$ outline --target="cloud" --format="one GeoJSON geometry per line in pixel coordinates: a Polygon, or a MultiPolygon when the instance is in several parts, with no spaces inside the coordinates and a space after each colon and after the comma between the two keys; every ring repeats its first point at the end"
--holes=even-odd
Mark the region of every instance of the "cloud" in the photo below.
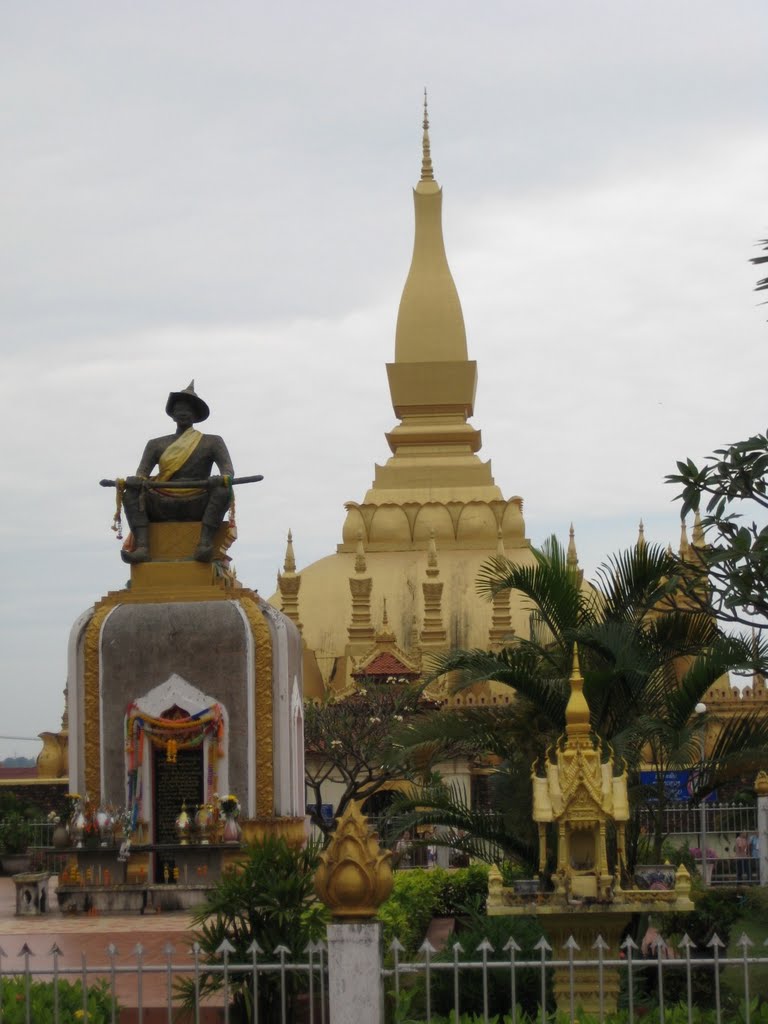
{"type": "Polygon", "coordinates": [[[641,515],[653,540],[676,540],[677,513],[663,478],[675,461],[762,428],[765,324],[753,294],[752,242],[765,235],[763,93],[766,9],[763,3],[648,3],[639,14],[630,5],[490,3],[469,14],[462,3],[391,4],[382,10],[338,4],[262,9],[238,1],[219,9],[194,1],[126,7],[44,3],[16,8],[0,39],[0,86],[9,100],[2,113],[0,297],[4,367],[0,388],[7,442],[0,476],[10,509],[0,525],[6,585],[2,591],[6,689],[22,680],[18,732],[57,727],[68,627],[80,610],[126,578],[109,526],[114,498],[97,480],[134,470],[146,438],[166,432],[165,396],[193,378],[213,410],[209,428],[226,436],[239,471],[266,476],[237,497],[240,539],[233,552],[242,579],[269,594],[292,526],[300,564],[322,557],[339,542],[346,500],[360,500],[389,454],[383,434],[394,425],[383,364],[393,356],[395,318],[413,241],[410,191],[420,163],[420,89],[429,84],[434,165],[443,187],[446,243],[480,374],[475,421],[503,492],[524,496],[529,536],[536,541],[574,520],[582,563],[589,569],[617,544],[632,542],[641,515]]]}

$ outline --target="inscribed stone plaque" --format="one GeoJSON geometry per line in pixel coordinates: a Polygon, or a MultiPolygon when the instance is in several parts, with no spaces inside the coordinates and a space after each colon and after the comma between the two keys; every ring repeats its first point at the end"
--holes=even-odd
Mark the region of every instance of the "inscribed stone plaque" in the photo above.
{"type": "Polygon", "coordinates": [[[203,752],[201,747],[193,749],[178,749],[175,762],[167,762],[165,748],[154,748],[155,812],[155,843],[177,843],[178,839],[175,822],[185,801],[191,819],[204,798],[203,779],[203,752]]]}

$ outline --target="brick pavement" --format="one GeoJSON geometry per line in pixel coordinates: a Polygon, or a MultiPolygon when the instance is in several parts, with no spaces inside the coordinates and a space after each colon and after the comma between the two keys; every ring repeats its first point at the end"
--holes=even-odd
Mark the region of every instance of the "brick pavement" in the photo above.
{"type": "MultiPolygon", "coordinates": [[[[185,912],[121,915],[61,915],[55,895],[55,875],[50,888],[50,912],[44,916],[19,918],[15,916],[15,888],[11,878],[0,877],[0,944],[5,954],[2,959],[2,970],[5,975],[23,969],[24,957],[19,955],[24,942],[34,954],[32,961],[34,968],[53,966],[51,950],[55,943],[62,951],[59,961],[59,968],[80,967],[83,954],[89,966],[105,967],[105,977],[110,969],[106,948],[112,942],[117,948],[115,966],[137,966],[135,947],[139,942],[143,948],[143,966],[167,965],[166,945],[173,946],[172,961],[174,965],[192,965],[189,949],[192,940],[191,915],[185,912]]],[[[166,1021],[167,973],[147,973],[142,980],[143,1024],[166,1021]]],[[[136,974],[118,975],[116,986],[119,1003],[127,1009],[120,1015],[120,1024],[130,1024],[137,1019],[138,996],[136,974]]],[[[222,1010],[211,1006],[201,1019],[205,1023],[223,1020],[222,1010]]]]}

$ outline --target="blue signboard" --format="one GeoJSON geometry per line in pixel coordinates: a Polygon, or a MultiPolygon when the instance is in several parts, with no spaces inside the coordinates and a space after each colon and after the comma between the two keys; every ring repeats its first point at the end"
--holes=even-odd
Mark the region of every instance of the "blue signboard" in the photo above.
{"type": "MultiPolygon", "coordinates": [[[[333,804],[324,803],[320,805],[320,817],[327,823],[331,823],[334,818],[334,808],[333,804]]],[[[317,804],[308,804],[306,807],[306,813],[311,815],[317,811],[317,804]]]]}
{"type": "MultiPolygon", "coordinates": [[[[684,769],[680,770],[672,770],[664,772],[664,793],[667,800],[673,802],[688,802],[693,799],[696,777],[696,769],[684,769]]],[[[640,784],[655,787],[657,783],[658,773],[654,771],[640,771],[640,784]]],[[[718,794],[714,791],[705,798],[705,802],[715,802],[718,794]]]]}

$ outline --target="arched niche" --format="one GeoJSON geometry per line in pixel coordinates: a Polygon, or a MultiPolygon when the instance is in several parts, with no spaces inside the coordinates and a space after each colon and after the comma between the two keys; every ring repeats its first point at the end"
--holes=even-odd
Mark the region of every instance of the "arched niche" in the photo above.
{"type": "Polygon", "coordinates": [[[361,533],[364,540],[366,536],[365,523],[359,508],[351,505],[348,509],[342,530],[342,539],[344,544],[356,544],[361,533]]]}
{"type": "Polygon", "coordinates": [[[429,541],[433,529],[437,546],[439,551],[441,541],[453,543],[455,536],[453,521],[448,510],[445,505],[438,503],[427,503],[421,507],[417,515],[414,526],[414,541],[420,542],[429,541]]]}
{"type": "Polygon", "coordinates": [[[490,506],[485,502],[470,502],[465,505],[460,514],[457,530],[457,542],[470,541],[484,542],[493,546],[497,537],[498,528],[496,518],[490,506]]]}
{"type": "MultiPolygon", "coordinates": [[[[158,789],[158,755],[173,764],[186,749],[199,750],[200,768],[200,792],[197,803],[212,803],[215,794],[229,792],[229,717],[226,707],[216,698],[206,694],[177,674],[173,674],[163,683],[153,688],[130,704],[125,715],[126,748],[125,752],[126,806],[133,811],[134,819],[146,822],[148,835],[154,839],[162,816],[177,815],[182,807],[166,807],[164,801],[171,799],[169,793],[158,789]],[[169,741],[173,741],[179,749],[172,751],[168,750],[169,741]],[[182,728],[187,721],[189,729],[182,728]]],[[[196,809],[187,807],[192,815],[196,809]]]]}
{"type": "Polygon", "coordinates": [[[396,542],[409,543],[411,538],[410,528],[406,514],[399,506],[392,504],[387,504],[378,507],[374,513],[370,528],[369,539],[370,544],[377,543],[396,542]]]}
{"type": "Polygon", "coordinates": [[[503,515],[502,524],[502,533],[504,540],[515,541],[520,541],[524,539],[525,535],[525,528],[523,516],[520,504],[517,500],[511,500],[508,503],[503,515]]]}

